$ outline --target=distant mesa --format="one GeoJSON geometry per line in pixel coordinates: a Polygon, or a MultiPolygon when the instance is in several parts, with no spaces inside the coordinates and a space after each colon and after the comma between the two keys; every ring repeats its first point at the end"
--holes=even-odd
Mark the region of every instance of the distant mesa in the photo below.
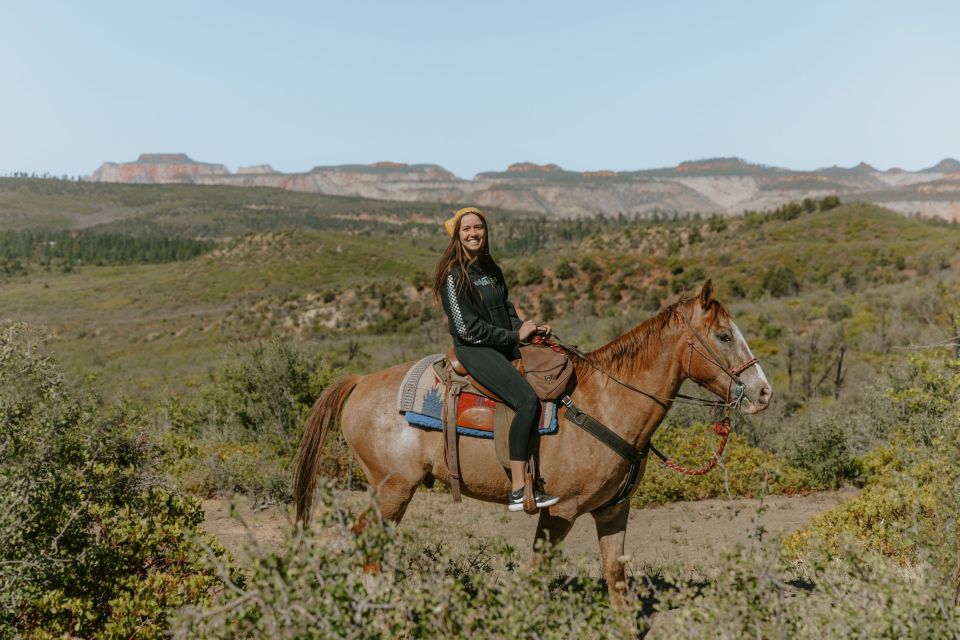
{"type": "Polygon", "coordinates": [[[147,153],[140,155],[136,161],[124,163],[104,162],[90,178],[94,181],[142,184],[182,183],[193,183],[195,176],[228,176],[229,172],[224,165],[192,161],[185,153],[147,153]]]}
{"type": "Polygon", "coordinates": [[[436,177],[455,179],[454,175],[438,165],[432,164],[411,164],[388,161],[381,161],[367,164],[322,165],[314,167],[308,172],[312,174],[344,173],[394,175],[417,174],[426,174],[436,177]]]}
{"type": "Polygon", "coordinates": [[[407,168],[410,166],[406,163],[386,161],[381,161],[370,164],[369,166],[373,168],[407,168]]]}
{"type": "Polygon", "coordinates": [[[413,164],[391,161],[323,166],[295,173],[278,172],[268,164],[241,167],[233,174],[223,165],[196,161],[184,153],[148,153],[129,163],[105,162],[88,180],[136,184],[176,183],[274,188],[330,195],[451,205],[466,203],[561,217],[628,214],[644,216],[670,212],[687,212],[729,214],[775,207],[790,201],[836,194],[845,199],[864,199],[900,211],[960,220],[960,162],[950,157],[921,172],[895,168],[881,172],[864,161],[852,167],[835,166],[809,171],[752,163],[738,157],[709,157],[680,163],[676,166],[615,172],[611,170],[569,171],[554,163],[517,162],[500,171],[479,173],[471,179],[460,178],[437,164],[413,164]]]}
{"type": "Polygon", "coordinates": [[[238,168],[237,173],[239,175],[276,174],[278,172],[272,168],[272,166],[268,164],[260,164],[247,167],[242,167],[238,168]]]}
{"type": "Polygon", "coordinates": [[[563,172],[564,170],[559,166],[555,164],[543,164],[543,165],[527,162],[522,162],[509,165],[505,173],[518,173],[539,172],[548,173],[563,172]]]}
{"type": "Polygon", "coordinates": [[[856,165],[848,168],[835,165],[828,167],[817,169],[815,173],[821,173],[835,177],[840,176],[845,176],[855,178],[859,178],[880,172],[871,165],[865,162],[861,162],[856,165]]]}
{"type": "Polygon", "coordinates": [[[581,173],[585,177],[617,177],[617,172],[610,170],[596,170],[594,171],[588,171],[581,173]]]}
{"type": "Polygon", "coordinates": [[[136,162],[143,163],[193,163],[195,162],[186,155],[188,154],[180,153],[144,153],[139,156],[136,162]]]}
{"type": "MultiPolygon", "coordinates": [[[[780,168],[748,162],[738,157],[718,157],[682,162],[672,169],[665,170],[666,172],[675,174],[679,177],[725,176],[729,178],[737,178],[767,176],[778,176],[789,171],[780,168]]],[[[657,173],[664,175],[664,170],[646,171],[646,173],[657,173]]]]}
{"type": "Polygon", "coordinates": [[[719,157],[693,161],[686,161],[679,164],[675,170],[682,173],[693,172],[700,172],[719,171],[724,172],[732,170],[738,170],[756,167],[740,158],[734,157],[719,157]]]}
{"type": "Polygon", "coordinates": [[[933,166],[922,170],[923,173],[952,173],[960,171],[960,161],[953,158],[945,158],[933,166]]]}

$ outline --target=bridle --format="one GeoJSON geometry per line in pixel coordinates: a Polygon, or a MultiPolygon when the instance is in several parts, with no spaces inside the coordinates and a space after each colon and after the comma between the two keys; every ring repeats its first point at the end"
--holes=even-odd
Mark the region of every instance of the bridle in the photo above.
{"type": "Polygon", "coordinates": [[[728,368],[721,363],[720,358],[716,352],[703,338],[700,334],[693,329],[690,323],[680,310],[676,308],[675,313],[684,326],[684,332],[683,339],[687,342],[689,349],[687,361],[687,377],[699,383],[691,374],[692,359],[695,352],[707,361],[715,365],[730,378],[727,393],[727,401],[725,405],[725,410],[729,415],[729,410],[734,408],[738,409],[743,398],[745,390],[745,385],[740,378],[740,374],[752,366],[758,364],[758,360],[755,356],[736,367],[728,368]],[[696,347],[698,342],[703,350],[696,347]]]}
{"type": "Polygon", "coordinates": [[[664,398],[641,389],[618,377],[596,364],[577,346],[562,340],[554,335],[550,337],[536,336],[532,338],[531,343],[548,346],[557,351],[567,351],[579,358],[592,368],[621,386],[652,399],[665,407],[675,403],[722,408],[728,417],[731,409],[738,409],[743,399],[746,386],[739,377],[743,372],[759,362],[756,356],[738,366],[729,368],[722,363],[720,357],[716,352],[691,325],[679,309],[675,309],[675,314],[680,320],[684,328],[683,338],[689,347],[686,370],[687,377],[702,385],[691,373],[692,360],[694,351],[707,361],[714,365],[730,378],[725,402],[692,396],[678,393],[674,398],[664,398]],[[698,342],[702,349],[697,347],[698,342]]]}
{"type": "Polygon", "coordinates": [[[678,394],[673,398],[662,398],[634,386],[598,366],[576,346],[565,342],[554,336],[550,338],[535,336],[531,342],[545,345],[557,351],[567,351],[577,356],[594,369],[623,387],[650,398],[665,407],[676,402],[722,409],[722,416],[713,426],[714,432],[722,438],[711,461],[697,469],[686,468],[673,461],[649,442],[639,451],[614,434],[610,430],[576,407],[566,393],[560,400],[573,415],[570,419],[583,428],[589,427],[592,434],[632,463],[625,485],[611,503],[616,505],[630,494],[637,478],[638,463],[645,457],[645,451],[649,449],[662,460],[662,464],[686,475],[704,475],[715,467],[723,454],[730,432],[730,415],[732,409],[740,409],[746,387],[739,375],[759,362],[756,356],[735,367],[726,367],[716,352],[693,327],[678,307],[675,311],[683,326],[683,338],[689,347],[686,376],[703,386],[701,382],[692,376],[692,361],[694,352],[717,367],[730,378],[725,402],[678,394]]]}

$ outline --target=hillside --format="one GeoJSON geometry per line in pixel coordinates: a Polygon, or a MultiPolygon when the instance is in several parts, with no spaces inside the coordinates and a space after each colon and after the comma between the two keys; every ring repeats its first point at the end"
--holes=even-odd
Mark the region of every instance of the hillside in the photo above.
{"type": "MultiPolygon", "coordinates": [[[[243,188],[186,184],[136,185],[21,178],[0,178],[0,229],[87,229],[102,232],[220,238],[252,232],[286,228],[344,231],[360,231],[384,227],[414,233],[419,229],[429,233],[450,214],[450,205],[433,203],[412,203],[288,191],[275,188],[243,188]]],[[[525,214],[494,209],[495,214],[517,217],[525,214]]]]}
{"type": "MultiPolygon", "coordinates": [[[[853,370],[847,389],[898,346],[942,338],[947,291],[953,291],[960,252],[960,230],[911,219],[871,205],[851,204],[823,210],[795,206],[739,218],[657,222],[617,220],[548,223],[521,217],[501,220],[493,230],[514,299],[522,313],[554,321],[560,334],[587,347],[596,347],[712,277],[776,385],[806,395],[830,390],[826,382],[816,384],[842,344],[848,349],[845,366],[853,370]]],[[[96,371],[107,382],[153,389],[159,385],[181,386],[202,380],[207,369],[231,353],[231,346],[280,334],[317,345],[331,364],[364,371],[444,348],[448,341],[444,321],[428,289],[429,276],[444,239],[433,226],[430,238],[419,225],[374,225],[355,232],[281,230],[247,234],[221,243],[201,257],[172,263],[77,267],[70,272],[28,264],[23,274],[4,278],[0,298],[6,317],[49,326],[60,336],[56,348],[74,371],[96,371]]],[[[143,227],[155,229],[154,220],[169,214],[125,209],[143,227]]],[[[152,189],[198,190],[226,196],[243,191],[179,186],[152,189]]],[[[313,195],[267,191],[276,197],[317,198],[313,195]]],[[[111,185],[121,193],[134,187],[111,185]]],[[[279,217],[274,224],[300,219],[279,217]]]]}
{"type": "Polygon", "coordinates": [[[481,206],[532,211],[554,217],[631,214],[648,215],[665,212],[734,214],[780,206],[788,202],[831,195],[878,203],[906,214],[916,213],[951,220],[960,219],[960,190],[956,160],[949,158],[921,171],[906,171],[897,167],[883,172],[864,162],[850,168],[835,166],[808,171],[794,170],[746,162],[738,158],[714,158],[680,163],[674,167],[615,172],[607,170],[571,171],[554,164],[515,163],[503,171],[482,172],[468,181],[436,165],[380,162],[369,165],[318,166],[306,172],[285,174],[264,165],[242,168],[232,174],[221,165],[195,162],[184,154],[145,154],[133,162],[104,164],[88,178],[91,182],[168,183],[273,187],[287,190],[412,202],[474,203],[481,206]]]}

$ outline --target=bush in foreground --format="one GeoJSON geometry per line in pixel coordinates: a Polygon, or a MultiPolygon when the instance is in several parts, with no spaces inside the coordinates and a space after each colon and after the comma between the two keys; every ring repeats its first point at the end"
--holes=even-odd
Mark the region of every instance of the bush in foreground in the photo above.
{"type": "Polygon", "coordinates": [[[255,552],[246,587],[233,585],[209,608],[189,608],[173,627],[174,638],[269,637],[274,640],[289,638],[529,638],[601,638],[634,636],[638,602],[619,611],[611,611],[599,580],[557,576],[557,555],[548,552],[536,570],[516,568],[512,561],[492,563],[496,551],[477,546],[464,553],[450,553],[442,549],[416,546],[392,525],[380,522],[372,508],[360,516],[366,525],[357,536],[350,530],[355,515],[341,511],[327,489],[323,508],[317,510],[321,527],[335,529],[334,541],[318,542],[311,533],[298,532],[279,553],[255,552]]]}
{"type": "Polygon", "coordinates": [[[675,589],[656,589],[658,615],[648,639],[683,638],[808,638],[914,638],[918,640],[954,639],[960,636],[960,607],[955,606],[948,588],[949,576],[932,564],[915,573],[908,573],[878,554],[846,546],[829,551],[814,549],[802,571],[782,555],[776,542],[759,543],[728,553],[711,580],[694,584],[670,583],[675,589]]]}
{"type": "Polygon", "coordinates": [[[0,580],[0,636],[58,637],[62,635],[151,638],[161,636],[169,612],[184,605],[204,602],[221,581],[207,558],[205,546],[216,556],[224,556],[220,546],[200,533],[203,512],[195,500],[178,495],[158,483],[150,467],[157,452],[141,434],[140,417],[134,410],[104,408],[93,398],[71,390],[54,364],[42,355],[36,337],[23,326],[0,327],[0,580]]]}
{"type": "Polygon", "coordinates": [[[705,574],[687,569],[679,575],[634,576],[629,604],[621,610],[610,609],[602,582],[591,576],[559,576],[558,555],[549,550],[537,569],[518,568],[510,550],[479,546],[454,551],[415,545],[394,526],[378,522],[374,508],[365,512],[366,527],[356,536],[351,528],[355,515],[340,510],[327,488],[318,529],[335,532],[320,542],[317,531],[295,532],[277,553],[254,549],[246,585],[231,585],[209,606],[186,608],[173,623],[170,634],[176,638],[268,637],[277,640],[289,638],[633,638],[649,630],[648,638],[792,638],[895,637],[925,639],[956,638],[960,632],[960,609],[953,604],[948,572],[926,562],[910,573],[881,555],[858,547],[814,548],[805,564],[799,567],[758,529],[748,545],[729,551],[705,574]]]}

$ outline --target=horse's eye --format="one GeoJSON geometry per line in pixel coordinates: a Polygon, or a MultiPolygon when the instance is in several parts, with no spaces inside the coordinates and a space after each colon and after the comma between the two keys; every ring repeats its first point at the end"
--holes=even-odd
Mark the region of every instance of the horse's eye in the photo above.
{"type": "Polygon", "coordinates": [[[726,342],[732,342],[732,335],[729,333],[724,331],[717,334],[718,337],[721,341],[726,342]]]}

